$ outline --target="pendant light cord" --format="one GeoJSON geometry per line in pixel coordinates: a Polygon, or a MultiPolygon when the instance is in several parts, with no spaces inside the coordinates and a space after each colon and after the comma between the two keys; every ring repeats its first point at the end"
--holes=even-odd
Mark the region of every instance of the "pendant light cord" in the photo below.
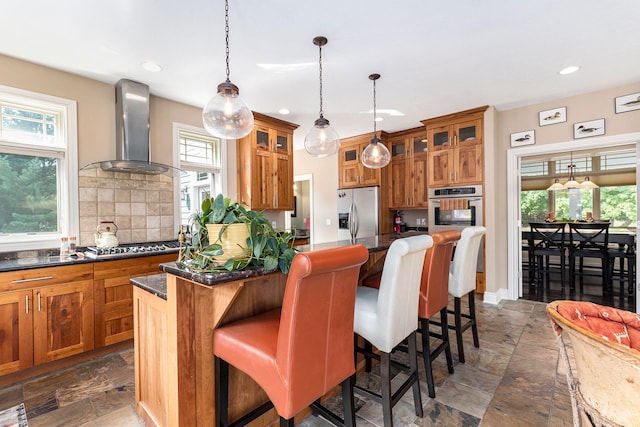
{"type": "Polygon", "coordinates": [[[374,134],[374,138],[378,137],[377,136],[377,132],[376,115],[376,79],[374,79],[373,82],[373,108],[374,134]]]}
{"type": "Polygon", "coordinates": [[[230,58],[229,41],[229,7],[228,0],[225,0],[225,32],[226,36],[225,38],[226,48],[225,52],[226,56],[226,82],[230,82],[230,67],[229,65],[230,61],[229,56],[230,58]]]}
{"type": "Polygon", "coordinates": [[[322,94],[323,90],[322,71],[322,45],[319,45],[319,86],[320,92],[319,96],[320,102],[320,109],[319,114],[320,118],[323,118],[323,98],[322,94]]]}

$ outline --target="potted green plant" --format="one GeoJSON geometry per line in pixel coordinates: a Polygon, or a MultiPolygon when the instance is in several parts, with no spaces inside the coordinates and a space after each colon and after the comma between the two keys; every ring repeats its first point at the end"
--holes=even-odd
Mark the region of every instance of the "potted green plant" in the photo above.
{"type": "Polygon", "coordinates": [[[219,193],[215,198],[207,198],[202,202],[201,211],[195,213],[192,219],[192,236],[191,245],[184,248],[177,262],[178,266],[196,272],[235,271],[242,270],[250,266],[261,267],[269,271],[278,269],[287,274],[296,251],[292,246],[294,237],[292,233],[275,230],[261,211],[248,210],[237,202],[233,202],[219,193]]]}

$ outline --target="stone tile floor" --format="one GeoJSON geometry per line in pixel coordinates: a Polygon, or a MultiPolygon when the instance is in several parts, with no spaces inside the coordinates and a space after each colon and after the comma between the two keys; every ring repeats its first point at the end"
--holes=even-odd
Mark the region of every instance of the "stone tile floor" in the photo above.
{"type": "MultiPolygon", "coordinates": [[[[545,311],[546,304],[527,300],[503,301],[498,307],[477,302],[480,343],[480,349],[473,348],[470,330],[465,333],[466,364],[458,363],[454,334],[451,330],[455,374],[448,375],[443,354],[433,363],[436,383],[436,398],[428,398],[423,367],[421,374],[422,400],[424,411],[424,418],[416,418],[410,390],[394,408],[394,426],[572,426],[571,405],[562,364],[558,356],[557,343],[545,311]]],[[[0,410],[24,402],[27,409],[30,426],[144,426],[135,410],[133,350],[129,349],[0,389],[0,410]]],[[[357,421],[358,426],[382,426],[381,405],[356,395],[357,421]]],[[[312,416],[299,423],[301,427],[323,427],[331,425],[321,418],[312,416]]],[[[367,387],[376,388],[378,379],[374,368],[372,372],[360,377],[357,381],[367,383],[367,387]]],[[[341,400],[335,398],[328,404],[341,413],[341,400]]]]}

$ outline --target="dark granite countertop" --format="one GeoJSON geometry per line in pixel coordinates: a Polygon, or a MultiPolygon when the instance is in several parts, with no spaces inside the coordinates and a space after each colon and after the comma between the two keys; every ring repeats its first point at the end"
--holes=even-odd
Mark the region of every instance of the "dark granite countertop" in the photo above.
{"type": "Polygon", "coordinates": [[[274,274],[279,272],[279,270],[272,271],[268,271],[261,267],[254,267],[239,271],[229,272],[222,272],[200,273],[191,272],[177,266],[175,262],[160,264],[160,269],[167,273],[208,286],[213,286],[218,284],[260,276],[267,274],[274,274]]]}
{"type": "Polygon", "coordinates": [[[296,246],[296,248],[302,252],[309,251],[347,246],[355,244],[362,244],[371,252],[387,250],[393,241],[400,238],[404,238],[416,235],[427,234],[427,232],[419,231],[410,231],[398,234],[385,234],[371,237],[359,238],[354,241],[350,240],[345,240],[321,243],[296,246]]]}
{"type": "MultiPolygon", "coordinates": [[[[196,273],[188,271],[179,267],[174,263],[164,263],[159,265],[163,271],[188,280],[208,286],[259,276],[266,274],[272,274],[275,272],[269,272],[262,268],[249,268],[241,271],[231,272],[196,273]]],[[[412,231],[398,234],[388,234],[377,236],[356,239],[356,241],[346,240],[296,246],[296,249],[302,252],[348,246],[355,244],[362,244],[371,252],[387,250],[393,241],[398,239],[426,233],[422,232],[412,231]]]]}
{"type": "Polygon", "coordinates": [[[152,294],[165,300],[167,299],[167,295],[166,274],[161,272],[160,274],[131,278],[130,281],[132,284],[152,294]]]}
{"type": "MultiPolygon", "coordinates": [[[[101,258],[97,259],[85,257],[81,251],[78,256],[60,257],[58,250],[38,250],[36,251],[26,251],[6,253],[0,253],[0,272],[24,270],[40,268],[72,265],[86,263],[102,262],[166,254],[166,252],[150,252],[134,254],[129,253],[120,255],[116,255],[105,258],[101,258]]],[[[176,251],[176,259],[178,255],[176,251]]]]}

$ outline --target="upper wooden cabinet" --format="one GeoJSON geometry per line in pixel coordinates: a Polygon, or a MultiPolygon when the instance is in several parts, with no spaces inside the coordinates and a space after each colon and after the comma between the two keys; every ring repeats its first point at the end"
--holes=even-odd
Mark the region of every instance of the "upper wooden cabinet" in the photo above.
{"type": "Polygon", "coordinates": [[[489,106],[484,106],[479,108],[421,121],[427,128],[428,148],[428,186],[433,187],[456,185],[481,184],[483,180],[483,131],[484,112],[489,106]]]}
{"type": "Polygon", "coordinates": [[[294,210],[293,195],[293,133],[297,125],[254,112],[254,129],[247,137],[237,140],[237,164],[238,202],[254,210],[294,210]]]}
{"type": "MultiPolygon", "coordinates": [[[[338,155],[339,157],[339,188],[351,188],[381,185],[381,170],[368,168],[363,165],[360,159],[361,154],[368,144],[373,136],[372,132],[365,134],[342,139],[338,155]]],[[[382,143],[386,143],[388,136],[387,132],[380,132],[379,137],[382,141],[382,143]]]]}
{"type": "Polygon", "coordinates": [[[420,208],[428,207],[427,191],[428,151],[427,140],[427,132],[421,127],[395,133],[389,135],[389,147],[391,154],[391,161],[389,167],[389,178],[388,182],[389,200],[389,209],[420,208]]]}

